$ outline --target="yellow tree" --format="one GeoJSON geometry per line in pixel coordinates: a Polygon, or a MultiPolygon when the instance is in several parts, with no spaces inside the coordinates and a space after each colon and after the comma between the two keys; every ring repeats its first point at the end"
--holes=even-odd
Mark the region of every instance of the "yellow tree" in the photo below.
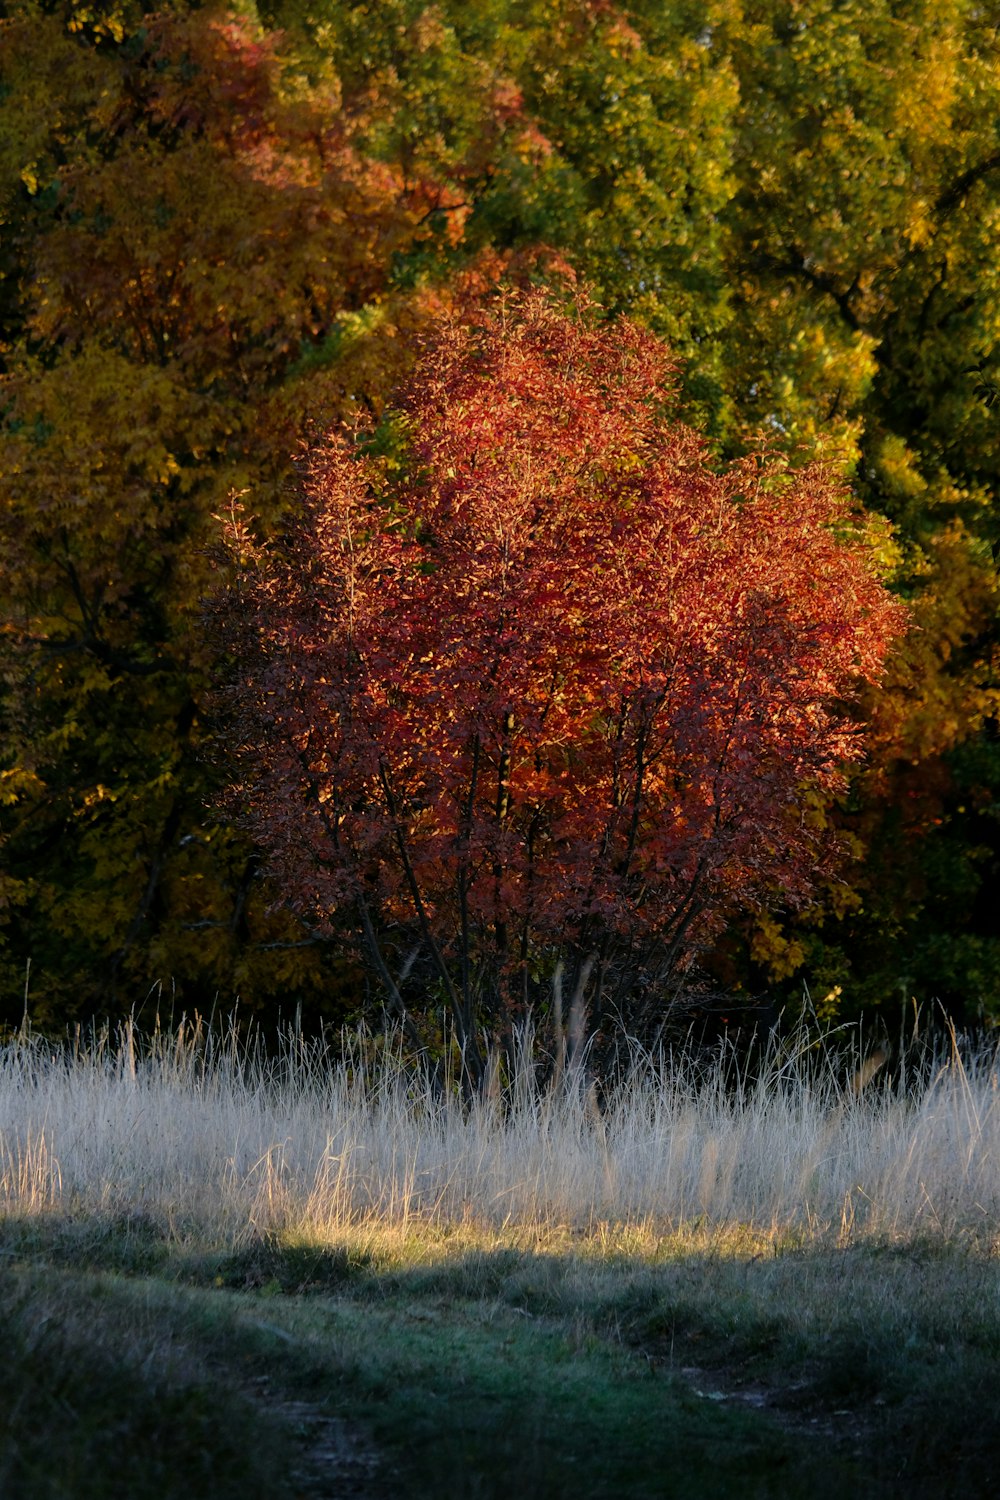
{"type": "Polygon", "coordinates": [[[399,331],[420,321],[425,295],[393,281],[395,265],[426,240],[429,184],[357,148],[368,100],[346,97],[329,68],[306,77],[281,52],[280,38],[247,18],[181,5],[150,16],[139,6],[26,5],[0,30],[0,202],[5,231],[3,465],[0,535],[4,717],[0,758],[0,828],[8,994],[20,987],[30,959],[37,1016],[136,999],[139,985],[174,980],[197,999],[315,986],[322,979],[308,935],[265,913],[251,851],[226,831],[205,829],[206,771],[199,753],[207,662],[197,623],[213,516],[252,475],[266,517],[275,519],[297,434],[313,419],[327,423],[359,402],[377,406],[408,352],[399,331]]]}

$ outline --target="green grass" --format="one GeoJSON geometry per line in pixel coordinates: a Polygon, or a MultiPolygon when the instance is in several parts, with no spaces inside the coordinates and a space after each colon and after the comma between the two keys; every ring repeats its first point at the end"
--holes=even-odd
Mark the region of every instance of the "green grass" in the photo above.
{"type": "Polygon", "coordinates": [[[367,1238],[331,1249],[273,1241],[215,1252],[158,1240],[148,1225],[66,1222],[50,1217],[0,1225],[3,1389],[16,1394],[0,1415],[0,1493],[10,1497],[333,1496],[707,1496],[970,1495],[991,1491],[1000,1393],[1000,1278],[996,1261],[940,1248],[748,1251],[736,1240],[667,1239],[639,1254],[596,1241],[529,1248],[466,1233],[417,1235],[380,1253],[367,1238]]]}

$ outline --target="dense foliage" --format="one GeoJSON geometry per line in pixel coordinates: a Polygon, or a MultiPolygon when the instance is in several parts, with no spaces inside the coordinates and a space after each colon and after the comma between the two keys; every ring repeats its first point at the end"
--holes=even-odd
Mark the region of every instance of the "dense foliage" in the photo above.
{"type": "Polygon", "coordinates": [[[994,8],[965,0],[900,7],[887,0],[654,0],[312,1],[200,6],[191,0],[9,0],[0,29],[0,357],[2,361],[0,844],[0,971],[8,1019],[17,1020],[28,959],[36,1016],[52,1021],[135,1002],[155,983],[176,987],[181,1004],[321,1002],[356,981],[340,974],[339,948],[274,906],[251,845],[205,812],[216,790],[202,751],[204,699],[212,667],[197,623],[214,521],[231,490],[250,487],[266,532],[283,528],[290,455],[301,437],[361,410],[379,414],[428,318],[510,269],[562,260],[584,278],[608,313],[627,313],[668,341],[679,360],[683,407],[725,458],[753,450],[761,428],[794,466],[821,457],[839,466],[865,508],[872,554],[912,609],[915,626],[870,704],[871,763],[815,815],[854,846],[854,864],[796,913],[781,904],[729,927],[712,963],[724,985],[808,984],[828,1010],[935,996],[994,1014],[1000,1004],[996,591],[997,389],[1000,40],[994,8]]]}
{"type": "Polygon", "coordinates": [[[311,457],[300,524],[283,554],[260,552],[239,515],[230,528],[235,579],[215,606],[233,667],[226,738],[242,770],[230,802],[264,847],[284,897],[323,929],[351,920],[388,1001],[406,1012],[401,969],[418,980],[413,1009],[434,988],[450,1010],[472,1088],[482,1083],[481,1036],[509,1040],[565,969],[572,996],[566,1036],[556,1016],[555,1050],[573,1056],[598,1027],[655,1035],[667,986],[733,911],[755,907],[776,889],[800,900],[835,851],[809,804],[844,787],[844,768],[863,754],[863,740],[844,706],[860,681],[877,683],[888,642],[904,616],[847,539],[846,497],[816,465],[796,471],[755,456],[714,472],[696,434],[671,419],[662,345],[622,323],[592,329],[536,293],[450,323],[428,344],[387,423],[398,431],[390,462],[335,437],[311,457]]]}

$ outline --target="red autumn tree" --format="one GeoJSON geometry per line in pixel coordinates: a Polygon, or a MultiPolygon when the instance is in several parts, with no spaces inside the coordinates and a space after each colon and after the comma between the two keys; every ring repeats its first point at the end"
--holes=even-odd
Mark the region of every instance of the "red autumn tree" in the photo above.
{"type": "Polygon", "coordinates": [[[874,680],[903,615],[878,582],[853,536],[849,499],[823,467],[791,471],[760,456],[717,472],[697,434],[670,418],[671,368],[661,344],[629,324],[598,325],[581,306],[566,312],[538,293],[499,302],[470,327],[451,320],[427,346],[389,427],[357,439],[334,434],[306,465],[301,523],[283,551],[258,550],[239,515],[229,529],[237,576],[218,606],[238,673],[226,692],[228,740],[239,767],[232,796],[269,856],[289,900],[323,925],[348,911],[388,999],[401,1009],[414,976],[450,1010],[471,1088],[482,1078],[484,1034],[505,1039],[513,1021],[565,974],[570,1002],[568,1038],[555,1014],[556,1044],[575,1048],[612,1013],[643,1025],[663,1003],[664,983],[735,908],[804,897],[829,849],[815,802],[842,787],[845,766],[862,756],[863,737],[847,706],[859,682],[874,680]]]}

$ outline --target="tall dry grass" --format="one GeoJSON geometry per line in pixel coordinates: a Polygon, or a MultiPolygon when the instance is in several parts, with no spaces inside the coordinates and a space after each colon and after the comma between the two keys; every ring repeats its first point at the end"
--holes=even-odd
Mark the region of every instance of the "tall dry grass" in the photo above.
{"type": "Polygon", "coordinates": [[[404,1229],[416,1222],[499,1229],[593,1231],[603,1224],[657,1231],[744,1226],[758,1233],[818,1243],[921,1238],[996,1240],[1000,1234],[1000,1117],[996,1052],[960,1057],[957,1047],[907,1081],[877,1079],[857,1096],[849,1060],[785,1044],[750,1074],[723,1053],[712,1062],[639,1056],[597,1109],[592,1095],[571,1080],[557,1090],[539,1091],[527,1061],[502,1100],[489,1096],[469,1110],[449,1091],[436,1091],[392,1049],[360,1036],[339,1051],[291,1037],[277,1060],[188,1028],[144,1042],[131,1027],[67,1051],[24,1038],[0,1052],[0,1214],[143,1214],[179,1238],[237,1245],[257,1236],[280,1234],[330,1241],[363,1225],[404,1229]]]}

